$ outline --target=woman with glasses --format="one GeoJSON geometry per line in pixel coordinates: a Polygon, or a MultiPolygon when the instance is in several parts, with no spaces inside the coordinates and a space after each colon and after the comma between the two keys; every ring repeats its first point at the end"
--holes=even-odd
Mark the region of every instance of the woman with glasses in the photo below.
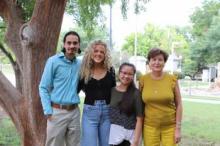
{"type": "Polygon", "coordinates": [[[120,66],[119,71],[119,83],[116,87],[112,88],[111,96],[110,109],[110,116],[111,126],[110,131],[109,144],[112,146],[139,146],[142,131],[143,109],[143,103],[142,101],[140,92],[136,87],[134,83],[134,77],[136,70],[134,65],[129,63],[124,63],[120,66]]]}

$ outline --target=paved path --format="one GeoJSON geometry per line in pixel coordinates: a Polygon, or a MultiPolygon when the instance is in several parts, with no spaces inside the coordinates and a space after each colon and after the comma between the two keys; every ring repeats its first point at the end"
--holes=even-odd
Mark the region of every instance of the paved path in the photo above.
{"type": "Polygon", "coordinates": [[[215,104],[220,104],[220,100],[213,100],[203,99],[189,98],[183,98],[183,101],[188,101],[193,102],[202,103],[215,104]]]}
{"type": "Polygon", "coordinates": [[[183,89],[182,87],[181,92],[182,96],[184,97],[184,95],[187,96],[192,96],[190,99],[190,97],[184,98],[183,97],[183,101],[188,101],[202,103],[216,104],[220,104],[220,91],[210,91],[209,89],[205,89],[201,88],[201,89],[196,88],[188,89],[190,88],[185,88],[183,89]],[[193,96],[197,96],[196,98],[194,97],[193,96]]]}
{"type": "Polygon", "coordinates": [[[197,96],[212,97],[216,97],[220,99],[220,91],[212,91],[208,89],[200,88],[202,89],[195,88],[197,89],[193,88],[191,89],[183,88],[185,89],[181,89],[181,93],[185,95],[192,95],[197,96]]]}

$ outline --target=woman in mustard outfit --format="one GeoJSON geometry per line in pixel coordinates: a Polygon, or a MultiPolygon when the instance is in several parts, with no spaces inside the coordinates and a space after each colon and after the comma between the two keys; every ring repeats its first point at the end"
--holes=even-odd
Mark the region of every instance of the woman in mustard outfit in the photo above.
{"type": "Polygon", "coordinates": [[[182,104],[180,92],[176,76],[167,73],[163,71],[164,66],[168,58],[168,54],[162,50],[157,48],[154,48],[149,51],[147,58],[151,72],[146,74],[140,78],[140,83],[139,87],[142,92],[142,97],[145,104],[145,108],[144,113],[145,113],[143,130],[144,136],[144,146],[176,146],[180,142],[181,138],[181,131],[182,109],[182,104]]]}

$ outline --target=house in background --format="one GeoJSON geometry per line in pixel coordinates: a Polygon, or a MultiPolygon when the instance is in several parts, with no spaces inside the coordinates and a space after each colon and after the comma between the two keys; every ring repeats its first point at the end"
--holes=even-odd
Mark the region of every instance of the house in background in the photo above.
{"type": "Polygon", "coordinates": [[[147,70],[146,62],[147,60],[145,57],[141,56],[131,56],[129,59],[129,63],[131,63],[135,65],[137,71],[141,72],[141,74],[145,74],[147,70]]]}
{"type": "Polygon", "coordinates": [[[175,53],[171,53],[173,54],[170,54],[164,68],[165,71],[173,73],[176,72],[180,73],[182,71],[181,66],[182,60],[182,56],[178,55],[175,54],[175,53]]]}

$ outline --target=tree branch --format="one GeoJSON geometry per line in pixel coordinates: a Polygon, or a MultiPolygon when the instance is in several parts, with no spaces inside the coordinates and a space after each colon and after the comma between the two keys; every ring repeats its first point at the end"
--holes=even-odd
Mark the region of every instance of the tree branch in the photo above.
{"type": "Polygon", "coordinates": [[[0,43],[0,49],[6,56],[9,60],[12,65],[15,66],[16,64],[16,63],[12,56],[10,52],[6,50],[6,48],[2,45],[4,44],[0,43]]]}
{"type": "Polygon", "coordinates": [[[16,57],[16,61],[21,71],[22,69],[22,60],[23,54],[22,56],[23,51],[22,50],[22,46],[20,42],[19,34],[20,28],[24,23],[24,21],[22,17],[22,8],[17,5],[16,1],[12,0],[0,0],[0,15],[6,23],[7,25],[7,30],[5,35],[6,41],[8,45],[12,50],[14,53],[16,57]]]}
{"type": "Polygon", "coordinates": [[[4,45],[0,43],[0,50],[2,50],[2,51],[6,56],[9,60],[12,65],[15,75],[16,83],[16,87],[18,90],[18,91],[22,93],[22,74],[20,69],[17,63],[13,58],[10,52],[6,50],[7,49],[3,46],[4,45]]]}
{"type": "MultiPolygon", "coordinates": [[[[21,98],[22,96],[20,92],[18,92],[18,91],[11,83],[3,74],[0,70],[0,88],[1,86],[0,91],[0,103],[2,103],[4,105],[8,105],[13,107],[16,101],[17,103],[21,98]]],[[[8,107],[5,107],[6,111],[10,111],[11,107],[10,108],[9,110],[8,107]]]]}
{"type": "Polygon", "coordinates": [[[4,17],[2,16],[6,15],[4,14],[6,7],[6,3],[7,5],[6,0],[1,0],[0,3],[0,16],[4,17]]]}
{"type": "Polygon", "coordinates": [[[9,81],[2,73],[1,71],[0,74],[0,104],[3,108],[9,115],[12,119],[14,121],[16,120],[17,114],[16,114],[18,110],[18,106],[20,106],[20,101],[22,100],[22,96],[20,92],[18,92],[18,91],[9,81]]]}

